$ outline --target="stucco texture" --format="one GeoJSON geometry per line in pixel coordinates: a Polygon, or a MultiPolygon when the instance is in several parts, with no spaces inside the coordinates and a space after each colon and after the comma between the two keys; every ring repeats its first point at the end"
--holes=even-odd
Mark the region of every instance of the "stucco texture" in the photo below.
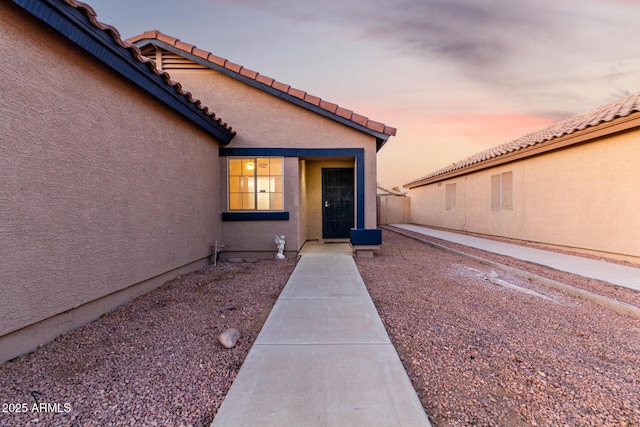
{"type": "MultiPolygon", "coordinates": [[[[299,189],[300,181],[298,177],[299,165],[297,158],[283,158],[283,205],[289,213],[291,219],[287,221],[278,220],[270,221],[227,221],[223,223],[222,235],[223,251],[228,255],[233,257],[242,256],[257,256],[265,258],[275,257],[277,250],[274,240],[275,235],[285,235],[285,250],[288,255],[294,255],[298,248],[298,242],[296,238],[298,234],[297,222],[295,218],[299,216],[300,206],[299,189]]],[[[227,158],[223,157],[220,164],[222,172],[220,177],[221,181],[219,198],[222,202],[223,210],[226,210],[227,196],[227,158]]]]}
{"type": "Polygon", "coordinates": [[[96,60],[11,4],[3,1],[0,5],[0,55],[3,59],[3,77],[0,81],[0,247],[0,336],[208,257],[211,245],[221,234],[219,187],[220,172],[217,142],[190,123],[108,70],[96,60]]]}
{"type": "Polygon", "coordinates": [[[444,181],[410,189],[411,221],[415,223],[530,241],[576,249],[581,251],[601,253],[614,258],[638,260],[640,256],[640,196],[638,191],[640,155],[640,130],[636,129],[578,145],[444,181]],[[491,175],[513,171],[513,210],[491,210],[491,175]],[[453,210],[445,211],[445,186],[451,183],[457,183],[457,207],[453,210]]]}
{"type": "MultiPolygon", "coordinates": [[[[172,70],[170,72],[173,79],[178,81],[206,105],[212,106],[218,115],[230,123],[238,133],[229,148],[363,148],[365,167],[365,228],[376,228],[376,142],[375,138],[312,112],[212,70],[172,70]]],[[[285,187],[284,210],[290,212],[290,221],[225,222],[223,229],[225,251],[243,253],[249,251],[276,252],[272,234],[280,229],[287,238],[286,251],[298,251],[305,241],[322,237],[321,223],[318,226],[318,214],[321,220],[321,203],[317,196],[321,190],[321,183],[312,178],[315,172],[309,166],[325,161],[325,167],[336,164],[354,168],[354,161],[342,158],[306,159],[306,171],[298,162],[298,157],[285,162],[285,187]]],[[[221,177],[223,183],[220,201],[226,210],[226,176],[224,171],[221,177]]],[[[221,158],[221,167],[226,169],[226,160],[221,158]]]]}

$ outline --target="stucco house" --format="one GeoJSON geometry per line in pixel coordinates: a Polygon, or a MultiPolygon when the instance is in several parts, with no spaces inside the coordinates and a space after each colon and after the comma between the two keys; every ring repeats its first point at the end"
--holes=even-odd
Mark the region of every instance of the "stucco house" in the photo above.
{"type": "Polygon", "coordinates": [[[309,240],[349,239],[359,253],[368,253],[381,243],[381,233],[376,224],[376,153],[397,130],[299,89],[294,88],[153,29],[128,39],[139,48],[144,55],[154,60],[158,68],[168,73],[207,105],[215,106],[216,112],[233,124],[239,133],[230,146],[220,148],[220,196],[224,256],[242,256],[248,254],[272,257],[274,234],[286,236],[286,253],[293,255],[309,240]]]}
{"type": "MultiPolygon", "coordinates": [[[[15,0],[0,3],[0,54],[4,61],[0,83],[0,319],[0,363],[24,353],[123,304],[174,277],[209,264],[216,241],[234,254],[275,255],[274,233],[287,236],[287,252],[294,253],[308,239],[345,236],[366,249],[379,238],[375,220],[375,153],[396,130],[291,88],[283,91],[279,83],[269,79],[270,89],[262,90],[221,73],[216,99],[203,92],[194,96],[175,81],[188,75],[167,74],[135,46],[122,40],[115,28],[100,23],[91,7],[73,0],[15,0]],[[321,218],[325,206],[354,212],[323,227],[321,218]],[[204,105],[215,107],[215,114],[204,105]]],[[[264,83],[265,77],[237,67],[237,76],[264,83]]],[[[227,61],[230,74],[235,66],[227,61]]]]}
{"type": "Polygon", "coordinates": [[[636,93],[476,154],[406,184],[411,198],[411,223],[521,240],[617,259],[640,263],[640,141],[640,93],[636,93]]]}
{"type": "Polygon", "coordinates": [[[98,22],[92,9],[74,1],[28,1],[0,2],[0,55],[3,60],[0,82],[0,307],[0,362],[35,349],[38,345],[91,320],[179,274],[206,266],[212,244],[221,238],[218,149],[232,141],[235,132],[161,72],[134,47],[126,45],[114,29],[98,22]]]}

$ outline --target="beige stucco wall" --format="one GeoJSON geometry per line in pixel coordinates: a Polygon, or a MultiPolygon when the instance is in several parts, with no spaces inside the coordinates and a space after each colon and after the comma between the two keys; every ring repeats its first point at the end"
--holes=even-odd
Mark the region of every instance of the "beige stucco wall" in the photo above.
{"type": "Polygon", "coordinates": [[[545,154],[445,181],[439,187],[437,183],[410,189],[412,222],[427,225],[512,238],[600,253],[615,258],[627,259],[640,257],[640,167],[640,130],[637,129],[600,140],[545,154]],[[491,175],[513,170],[513,210],[491,211],[491,175]],[[445,185],[457,182],[457,208],[452,211],[445,211],[445,185]]]}
{"type": "MultiPolygon", "coordinates": [[[[248,255],[270,258],[274,257],[277,251],[274,239],[275,235],[285,235],[285,254],[294,255],[299,248],[298,236],[299,232],[297,219],[300,213],[300,191],[299,162],[297,158],[284,157],[283,161],[284,165],[283,187],[283,203],[290,216],[290,221],[227,221],[223,222],[222,236],[223,250],[228,257],[248,255]]],[[[220,158],[221,169],[220,180],[220,191],[219,198],[224,201],[222,206],[226,211],[227,201],[227,158],[220,158]]]]}
{"type": "Polygon", "coordinates": [[[395,224],[403,224],[410,223],[410,197],[396,196],[378,195],[378,225],[395,224]]]}
{"type": "MultiPolygon", "coordinates": [[[[312,112],[245,84],[211,70],[169,70],[173,79],[181,82],[182,86],[191,92],[206,105],[211,106],[222,119],[229,122],[238,133],[228,148],[266,147],[273,148],[365,148],[365,228],[376,228],[376,143],[375,138],[312,112]]],[[[223,228],[224,241],[230,245],[225,250],[249,251],[254,250],[276,252],[271,231],[284,230],[287,240],[286,251],[299,250],[305,240],[317,238],[317,211],[320,207],[314,204],[314,195],[320,191],[318,182],[309,180],[309,161],[306,174],[301,173],[302,167],[292,162],[286,162],[286,192],[292,192],[285,200],[284,210],[291,212],[289,224],[277,224],[273,222],[245,222],[239,223],[225,222],[223,228]],[[250,241],[247,236],[265,236],[250,241]],[[259,242],[257,247],[251,247],[250,243],[259,242]],[[306,180],[306,196],[302,183],[306,180]],[[294,179],[292,175],[295,171],[298,177],[294,179]]],[[[220,197],[226,203],[226,187],[220,197]]]]}
{"type": "Polygon", "coordinates": [[[221,234],[219,187],[220,173],[217,141],[108,70],[96,60],[11,4],[3,1],[0,5],[0,55],[4,61],[0,83],[0,289],[0,362],[30,349],[62,332],[89,320],[180,272],[206,264],[210,247],[221,234]]]}

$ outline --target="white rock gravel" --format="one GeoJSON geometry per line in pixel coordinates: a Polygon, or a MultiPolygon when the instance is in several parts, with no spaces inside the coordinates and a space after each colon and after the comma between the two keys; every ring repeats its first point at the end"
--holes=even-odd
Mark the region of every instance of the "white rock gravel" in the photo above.
{"type": "Polygon", "coordinates": [[[175,279],[92,323],[62,336],[33,353],[8,361],[0,369],[0,426],[209,426],[248,352],[295,265],[295,259],[281,261],[264,260],[256,263],[221,263],[175,279]],[[242,338],[234,349],[225,349],[218,343],[218,334],[233,325],[242,330],[242,338]],[[46,412],[32,411],[36,397],[40,403],[51,403],[46,412]]]}
{"type": "MultiPolygon", "coordinates": [[[[375,259],[357,259],[357,264],[382,319],[434,426],[640,426],[640,320],[629,318],[590,302],[537,284],[455,254],[438,249],[384,230],[382,248],[375,259]],[[499,279],[550,297],[553,302],[495,285],[488,280],[491,270],[495,270],[499,279]]],[[[637,293],[504,257],[491,255],[459,245],[450,245],[456,249],[482,256],[575,286],[622,299],[631,304],[639,300],[637,293]]]]}

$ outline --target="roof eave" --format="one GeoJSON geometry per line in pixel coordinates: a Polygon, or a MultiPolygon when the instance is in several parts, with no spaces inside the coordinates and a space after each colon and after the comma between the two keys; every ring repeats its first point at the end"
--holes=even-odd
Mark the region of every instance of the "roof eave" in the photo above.
{"type": "Polygon", "coordinates": [[[376,138],[376,152],[380,151],[381,148],[385,145],[388,140],[389,136],[389,135],[384,134],[386,138],[376,138]]]}
{"type": "Polygon", "coordinates": [[[377,143],[376,146],[377,152],[386,143],[391,135],[387,134],[383,132],[379,132],[345,118],[290,94],[224,67],[216,63],[178,48],[161,40],[153,38],[144,38],[132,42],[137,48],[142,48],[147,45],[152,45],[166,50],[175,54],[180,55],[190,60],[243,83],[318,114],[376,138],[377,143]]]}
{"type": "Polygon", "coordinates": [[[403,187],[409,189],[431,184],[465,175],[505,164],[573,146],[598,140],[613,135],[629,131],[640,127],[640,112],[633,112],[627,116],[619,117],[603,123],[557,137],[489,159],[453,170],[444,172],[433,176],[429,176],[404,184],[403,187]]]}
{"type": "Polygon", "coordinates": [[[215,120],[196,105],[192,99],[188,99],[189,94],[181,94],[176,87],[169,85],[164,79],[164,75],[155,73],[148,69],[153,64],[141,62],[129,49],[137,49],[132,46],[128,48],[118,44],[114,37],[120,38],[118,32],[112,27],[100,28],[93,24],[81,9],[82,4],[76,7],[62,0],[35,1],[31,0],[11,0],[17,5],[57,31],[62,35],[95,57],[103,63],[136,85],[157,98],[176,111],[194,123],[223,144],[228,144],[236,134],[219,120],[215,120]],[[108,29],[113,34],[107,34],[108,29]]]}

